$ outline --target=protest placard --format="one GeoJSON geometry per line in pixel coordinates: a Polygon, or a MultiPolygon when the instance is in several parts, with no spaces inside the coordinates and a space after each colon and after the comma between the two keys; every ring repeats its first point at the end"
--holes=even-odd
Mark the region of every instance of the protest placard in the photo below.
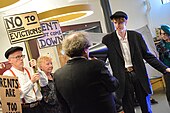
{"type": "Polygon", "coordinates": [[[29,12],[25,13],[12,15],[6,16],[3,18],[4,20],[5,25],[9,39],[11,43],[12,44],[25,41],[37,38],[41,36],[43,36],[42,28],[41,28],[38,17],[36,11],[32,11],[34,12],[29,12]]]}
{"type": "Polygon", "coordinates": [[[42,28],[42,30],[44,34],[44,36],[37,39],[39,47],[42,48],[54,46],[60,44],[63,40],[64,39],[60,26],[58,21],[51,21],[47,22],[42,22],[40,23],[42,28]]]}
{"type": "Polygon", "coordinates": [[[5,76],[0,75],[0,92],[1,92],[0,94],[2,106],[2,113],[22,113],[20,99],[20,92],[18,88],[19,88],[19,84],[18,79],[17,77],[5,76]]]}

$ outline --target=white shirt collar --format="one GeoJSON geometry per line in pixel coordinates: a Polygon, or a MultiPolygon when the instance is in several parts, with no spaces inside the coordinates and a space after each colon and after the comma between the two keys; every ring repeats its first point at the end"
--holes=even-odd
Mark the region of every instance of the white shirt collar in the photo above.
{"type": "MultiPolygon", "coordinates": [[[[118,35],[119,40],[124,40],[122,38],[118,33],[118,31],[116,31],[117,37],[118,35]]],[[[126,41],[127,39],[127,32],[126,30],[125,39],[126,41]]]]}
{"type": "Polygon", "coordinates": [[[17,69],[12,66],[11,69],[12,70],[13,70],[18,73],[24,73],[24,72],[17,69]]]}

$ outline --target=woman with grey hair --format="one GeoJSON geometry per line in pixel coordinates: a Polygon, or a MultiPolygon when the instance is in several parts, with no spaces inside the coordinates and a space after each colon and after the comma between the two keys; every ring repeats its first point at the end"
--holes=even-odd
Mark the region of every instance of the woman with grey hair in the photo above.
{"type": "Polygon", "coordinates": [[[87,38],[87,34],[83,32],[74,32],[66,37],[63,42],[62,46],[64,51],[66,55],[70,57],[70,58],[64,66],[56,71],[54,74],[54,78],[58,99],[60,104],[66,108],[69,108],[70,112],[73,113],[116,113],[114,98],[112,94],[118,87],[119,85],[118,80],[113,76],[110,73],[105,65],[105,63],[99,60],[89,60],[89,49],[90,43],[87,38]]]}
{"type": "Polygon", "coordinates": [[[44,112],[45,113],[62,113],[60,109],[60,106],[59,106],[56,94],[55,89],[52,73],[53,68],[52,59],[51,57],[45,56],[40,56],[37,60],[37,65],[40,70],[43,71],[46,76],[47,76],[48,80],[48,84],[46,86],[42,87],[41,88],[41,92],[43,96],[43,98],[41,104],[43,106],[42,108],[44,112]]]}

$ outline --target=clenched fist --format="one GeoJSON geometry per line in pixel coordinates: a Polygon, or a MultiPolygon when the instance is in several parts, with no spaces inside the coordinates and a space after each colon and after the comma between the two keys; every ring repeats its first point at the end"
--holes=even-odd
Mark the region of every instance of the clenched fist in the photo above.
{"type": "Polygon", "coordinates": [[[36,73],[31,77],[31,81],[34,83],[40,79],[40,75],[37,73],[36,73]]]}

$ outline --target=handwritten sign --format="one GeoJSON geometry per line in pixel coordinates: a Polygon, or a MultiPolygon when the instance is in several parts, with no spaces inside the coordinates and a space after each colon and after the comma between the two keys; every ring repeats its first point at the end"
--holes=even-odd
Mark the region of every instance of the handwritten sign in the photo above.
{"type": "Polygon", "coordinates": [[[4,21],[5,25],[9,38],[9,39],[11,43],[12,44],[24,41],[33,39],[37,38],[41,36],[43,36],[42,28],[41,28],[38,18],[37,13],[35,11],[26,13],[12,15],[6,16],[4,17],[4,21]]]}
{"type": "Polygon", "coordinates": [[[18,79],[17,77],[4,76],[0,75],[0,92],[1,92],[0,94],[2,106],[2,112],[5,113],[22,113],[20,99],[20,92],[18,88],[19,88],[19,84],[18,79]]]}
{"type": "Polygon", "coordinates": [[[54,46],[60,44],[63,40],[64,39],[60,26],[58,21],[52,21],[48,22],[41,22],[42,32],[43,30],[44,36],[37,39],[39,47],[42,48],[54,46]]]}

